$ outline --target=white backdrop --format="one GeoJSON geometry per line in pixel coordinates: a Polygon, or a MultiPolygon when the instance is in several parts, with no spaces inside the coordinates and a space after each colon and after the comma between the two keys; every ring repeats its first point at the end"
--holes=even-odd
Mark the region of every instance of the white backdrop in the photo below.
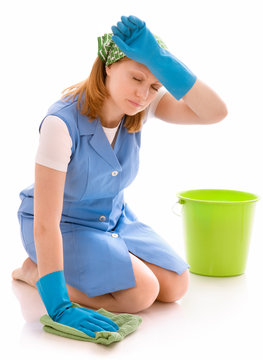
{"type": "MultiPolygon", "coordinates": [[[[175,194],[183,190],[198,188],[220,188],[242,190],[262,195],[262,90],[263,72],[262,31],[263,33],[261,1],[209,0],[190,1],[163,0],[158,2],[137,0],[129,1],[48,0],[42,1],[24,0],[2,2],[0,9],[1,51],[1,84],[0,88],[1,114],[1,185],[2,195],[1,218],[1,237],[5,247],[1,265],[4,284],[9,287],[11,270],[26,257],[19,236],[19,230],[16,212],[20,202],[18,195],[20,190],[34,182],[34,160],[38,142],[38,127],[49,105],[57,100],[64,88],[87,77],[96,56],[98,36],[111,31],[111,26],[120,20],[121,15],[135,15],[146,21],[147,26],[164,40],[170,51],[181,60],[202,80],[215,90],[227,104],[229,114],[222,122],[212,125],[172,125],[153,118],[143,128],[140,171],[135,181],[126,191],[126,200],[141,219],[154,228],[176,247],[182,256],[184,252],[181,219],[171,212],[171,207],[177,199],[175,194]]],[[[262,250],[260,221],[262,208],[260,200],[257,205],[250,261],[262,250]]]]}

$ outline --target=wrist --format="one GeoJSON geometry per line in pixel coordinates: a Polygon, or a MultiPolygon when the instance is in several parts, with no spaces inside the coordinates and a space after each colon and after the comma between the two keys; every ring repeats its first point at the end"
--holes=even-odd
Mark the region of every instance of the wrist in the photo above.
{"type": "Polygon", "coordinates": [[[72,306],[72,304],[69,298],[67,290],[66,283],[63,270],[50,273],[42,277],[36,282],[36,286],[48,313],[53,320],[58,319],[65,310],[66,309],[72,306]]]}
{"type": "Polygon", "coordinates": [[[154,61],[150,61],[147,66],[150,70],[169,92],[178,100],[179,100],[191,89],[195,82],[197,78],[190,69],[172,54],[167,50],[161,49],[154,57],[154,61]]]}

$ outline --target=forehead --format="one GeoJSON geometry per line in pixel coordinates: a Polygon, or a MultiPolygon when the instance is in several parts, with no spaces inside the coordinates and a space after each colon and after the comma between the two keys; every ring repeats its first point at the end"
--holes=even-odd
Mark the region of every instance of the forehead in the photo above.
{"type": "Polygon", "coordinates": [[[154,81],[158,81],[154,75],[152,73],[145,65],[131,59],[128,59],[121,62],[120,63],[120,64],[123,69],[124,70],[133,71],[137,71],[142,73],[148,78],[154,81]]]}

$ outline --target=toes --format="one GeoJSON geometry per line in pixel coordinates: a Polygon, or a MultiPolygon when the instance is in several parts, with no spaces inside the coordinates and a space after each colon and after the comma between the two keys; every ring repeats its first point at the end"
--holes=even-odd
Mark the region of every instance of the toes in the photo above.
{"type": "Polygon", "coordinates": [[[12,273],[11,275],[14,280],[20,279],[19,278],[20,273],[21,275],[21,269],[19,268],[17,269],[15,269],[12,273]]]}

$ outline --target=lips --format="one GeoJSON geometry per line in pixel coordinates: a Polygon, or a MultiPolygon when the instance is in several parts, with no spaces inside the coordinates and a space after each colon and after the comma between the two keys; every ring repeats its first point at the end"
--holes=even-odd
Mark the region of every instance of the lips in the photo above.
{"type": "Polygon", "coordinates": [[[141,107],[142,105],[138,103],[131,100],[128,100],[131,104],[137,107],[141,107]]]}

